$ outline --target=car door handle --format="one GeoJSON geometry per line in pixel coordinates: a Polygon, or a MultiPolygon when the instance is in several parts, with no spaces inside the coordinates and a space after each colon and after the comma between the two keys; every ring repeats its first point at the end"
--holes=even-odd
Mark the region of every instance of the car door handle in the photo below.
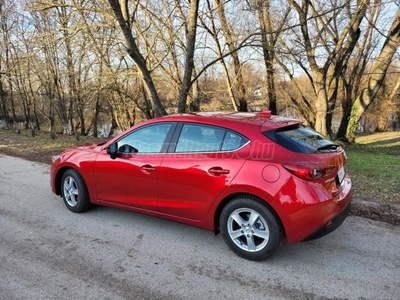
{"type": "Polygon", "coordinates": [[[154,167],[150,165],[144,165],[140,167],[141,171],[146,174],[149,174],[156,171],[157,169],[154,167]]]}
{"type": "Polygon", "coordinates": [[[213,167],[208,170],[208,173],[215,176],[225,175],[230,173],[230,170],[224,169],[220,167],[213,167]]]}

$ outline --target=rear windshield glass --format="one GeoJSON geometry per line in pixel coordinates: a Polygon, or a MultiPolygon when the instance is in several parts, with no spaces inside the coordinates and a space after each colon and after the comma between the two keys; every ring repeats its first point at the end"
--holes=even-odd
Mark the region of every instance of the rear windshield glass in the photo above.
{"type": "Polygon", "coordinates": [[[311,153],[331,151],[335,151],[339,146],[326,139],[321,135],[312,129],[304,126],[297,126],[295,127],[289,127],[281,129],[263,132],[264,135],[278,143],[280,145],[291,151],[299,153],[311,153]]]}

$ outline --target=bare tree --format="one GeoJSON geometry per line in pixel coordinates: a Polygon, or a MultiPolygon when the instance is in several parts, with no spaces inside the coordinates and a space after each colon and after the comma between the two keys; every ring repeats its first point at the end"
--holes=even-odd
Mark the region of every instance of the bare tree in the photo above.
{"type": "Polygon", "coordinates": [[[64,72],[62,68],[62,52],[60,51],[62,40],[57,38],[58,32],[58,24],[54,21],[56,18],[52,10],[53,6],[48,3],[38,3],[33,2],[30,7],[27,7],[30,11],[31,20],[33,29],[32,38],[36,43],[34,47],[38,50],[31,52],[32,60],[32,71],[35,75],[38,81],[36,91],[37,95],[41,103],[35,106],[48,121],[49,127],[49,131],[53,132],[56,131],[56,121],[60,122],[64,133],[72,133],[73,127],[71,124],[72,114],[72,109],[69,109],[70,101],[68,104],[68,90],[63,77],[64,72]]]}
{"type": "MultiPolygon", "coordinates": [[[[345,139],[347,127],[352,105],[361,87],[362,81],[365,76],[366,70],[376,49],[379,47],[380,38],[377,32],[378,25],[381,18],[381,15],[385,13],[381,2],[377,1],[374,5],[371,6],[367,24],[364,27],[362,37],[360,37],[360,41],[356,46],[355,50],[351,58],[349,59],[346,67],[340,78],[341,87],[338,93],[338,102],[341,102],[341,107],[342,115],[340,124],[335,139],[345,139]]],[[[335,102],[331,102],[331,109],[333,109],[335,102]]]]}
{"type": "Polygon", "coordinates": [[[192,81],[192,75],[194,67],[194,56],[196,37],[199,0],[190,0],[190,7],[189,22],[187,36],[186,54],[185,63],[184,73],[182,81],[182,86],[179,94],[178,105],[178,112],[183,114],[186,110],[186,104],[189,91],[191,87],[192,81]]]}
{"type": "MultiPolygon", "coordinates": [[[[14,22],[11,18],[13,14],[11,10],[11,4],[4,1],[0,2],[0,25],[2,37],[2,55],[4,55],[2,58],[3,61],[2,66],[4,71],[0,74],[1,84],[1,88],[2,106],[4,106],[4,110],[10,109],[11,111],[14,131],[17,129],[17,117],[15,104],[14,93],[13,75],[14,63],[12,59],[12,41],[11,43],[12,27],[14,22]],[[4,92],[4,83],[7,83],[8,93],[4,92]],[[10,107],[5,103],[9,102],[10,107]]],[[[9,121],[7,117],[8,112],[4,111],[4,114],[6,118],[6,121],[9,121]]]]}
{"type": "MultiPolygon", "coordinates": [[[[102,127],[104,121],[125,129],[141,118],[152,118],[173,111],[199,110],[200,102],[206,99],[213,104],[212,108],[247,110],[247,100],[254,99],[252,91],[259,86],[266,87],[269,107],[274,113],[281,107],[295,104],[306,121],[324,134],[329,134],[333,115],[338,119],[342,111],[348,113],[342,120],[345,125],[360,100],[354,101],[357,95],[375,95],[372,82],[386,85],[388,90],[394,88],[395,82],[372,76],[369,72],[387,72],[383,67],[370,68],[382,38],[377,34],[387,29],[381,28],[383,9],[389,5],[379,0],[341,0],[325,1],[289,0],[282,2],[251,0],[242,1],[228,0],[183,1],[179,0],[154,1],[110,0],[89,1],[83,0],[35,0],[27,2],[20,2],[0,1],[0,117],[6,120],[24,121],[26,126],[39,128],[47,124],[52,131],[62,127],[68,133],[78,130],[81,135],[92,131],[95,136],[102,127]],[[371,93],[363,92],[368,87],[371,93]]],[[[259,106],[258,100],[251,105],[259,106]]],[[[205,104],[201,109],[210,109],[205,104]]]]}
{"type": "MultiPolygon", "coordinates": [[[[216,19],[213,14],[213,8],[210,0],[206,0],[208,9],[208,18],[211,24],[207,25],[204,19],[201,19],[202,25],[208,33],[213,39],[215,44],[215,51],[218,57],[223,58],[223,45],[221,45],[221,41],[220,37],[218,33],[218,28],[216,23],[216,19]]],[[[234,111],[238,111],[238,105],[235,94],[232,80],[229,71],[228,67],[224,59],[220,59],[220,63],[224,73],[225,77],[226,86],[228,95],[233,107],[234,111]]]]}
{"type": "Polygon", "coordinates": [[[244,83],[242,72],[242,65],[240,61],[238,51],[237,52],[238,46],[235,40],[234,35],[226,17],[224,1],[218,0],[214,0],[216,5],[216,9],[221,25],[221,29],[223,33],[227,46],[230,52],[232,57],[235,76],[236,96],[235,98],[237,99],[239,104],[237,109],[240,111],[247,111],[247,107],[246,90],[244,83]]]}
{"type": "Polygon", "coordinates": [[[122,0],[120,5],[120,0],[108,0],[109,3],[113,11],[124,36],[127,46],[127,51],[130,56],[136,63],[143,77],[145,84],[146,91],[149,95],[154,108],[159,116],[167,115],[167,113],[159,97],[149,69],[147,67],[145,59],[139,49],[137,45],[134,37],[132,31],[132,25],[134,14],[131,14],[129,10],[129,0],[122,0]]]}
{"type": "MultiPolygon", "coordinates": [[[[302,63],[301,66],[309,78],[312,84],[315,96],[314,107],[315,105],[315,129],[324,135],[331,134],[330,126],[327,126],[327,118],[330,103],[335,101],[339,84],[339,79],[356,44],[360,36],[360,26],[368,8],[369,1],[360,1],[353,12],[350,8],[348,14],[348,22],[340,32],[335,22],[341,15],[343,7],[351,5],[345,2],[343,5],[336,5],[332,8],[316,7],[317,3],[312,3],[311,1],[303,0],[300,4],[294,0],[290,0],[291,4],[296,11],[299,19],[300,25],[301,43],[303,43],[305,52],[310,70],[302,63]],[[322,62],[322,56],[317,53],[323,49],[326,51],[326,58],[322,62]],[[312,21],[309,20],[312,15],[312,21]]],[[[298,58],[298,62],[302,62],[298,58]]],[[[291,48],[287,46],[286,49],[291,48]]],[[[281,41],[285,43],[283,39],[281,41]]]]}
{"type": "Polygon", "coordinates": [[[400,10],[399,8],[387,35],[379,55],[375,62],[371,72],[366,82],[356,98],[352,107],[346,134],[346,138],[348,142],[354,142],[356,130],[360,119],[362,115],[368,107],[375,99],[382,85],[389,67],[394,55],[400,46],[400,10]]]}
{"type": "Polygon", "coordinates": [[[280,7],[274,7],[271,0],[247,0],[248,7],[251,11],[255,11],[258,17],[261,34],[261,45],[264,63],[266,68],[267,94],[269,110],[271,110],[272,114],[277,114],[277,102],[275,82],[275,71],[276,63],[275,63],[277,47],[280,35],[287,24],[288,19],[291,9],[291,7],[283,2],[280,3],[280,7]]]}
{"type": "Polygon", "coordinates": [[[3,57],[1,54],[5,52],[4,51],[3,47],[5,44],[3,31],[7,29],[5,27],[4,20],[5,16],[4,1],[0,1],[0,15],[1,29],[2,33],[0,38],[2,39],[0,43],[0,49],[1,49],[0,53],[0,96],[1,114],[2,118],[8,128],[9,115],[8,114],[7,95],[3,83],[5,79],[5,70],[3,61],[4,61],[3,57]]]}

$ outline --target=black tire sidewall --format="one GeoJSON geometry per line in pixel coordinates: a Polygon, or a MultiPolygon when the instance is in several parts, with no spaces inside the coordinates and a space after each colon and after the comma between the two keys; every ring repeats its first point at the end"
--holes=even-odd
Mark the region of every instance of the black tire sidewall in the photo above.
{"type": "Polygon", "coordinates": [[[85,183],[82,177],[77,171],[73,169],[68,169],[63,175],[61,183],[61,191],[62,197],[67,208],[73,212],[78,213],[86,211],[90,206],[90,202],[89,200],[87,188],[85,183]],[[78,191],[77,204],[74,206],[72,206],[68,203],[64,194],[64,183],[67,177],[72,177],[76,183],[78,191]]]}
{"type": "Polygon", "coordinates": [[[258,261],[264,260],[272,256],[280,246],[283,236],[282,226],[276,213],[259,199],[254,197],[238,197],[226,204],[222,211],[220,218],[220,231],[226,243],[232,251],[241,257],[251,260],[258,261]],[[252,209],[261,215],[268,224],[270,235],[267,245],[262,249],[256,252],[249,252],[239,248],[230,237],[227,228],[228,219],[232,212],[241,208],[252,209]]]}

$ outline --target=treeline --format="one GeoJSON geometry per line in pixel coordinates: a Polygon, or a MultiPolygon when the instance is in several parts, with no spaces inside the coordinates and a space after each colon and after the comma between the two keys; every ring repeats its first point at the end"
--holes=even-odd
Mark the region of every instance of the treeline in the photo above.
{"type": "Polygon", "coordinates": [[[267,0],[134,0],[42,0],[22,1],[0,0],[0,117],[9,129],[21,121],[25,127],[85,135],[91,132],[96,136],[101,128],[100,123],[111,123],[111,131],[116,128],[125,129],[142,119],[147,119],[171,113],[204,110],[230,110],[243,111],[268,108],[276,115],[293,107],[306,122],[324,135],[332,135],[333,120],[339,119],[337,137],[352,142],[360,119],[373,102],[386,113],[399,111],[399,77],[400,11],[398,2],[341,0],[328,1],[292,0],[279,1],[267,0]]]}

